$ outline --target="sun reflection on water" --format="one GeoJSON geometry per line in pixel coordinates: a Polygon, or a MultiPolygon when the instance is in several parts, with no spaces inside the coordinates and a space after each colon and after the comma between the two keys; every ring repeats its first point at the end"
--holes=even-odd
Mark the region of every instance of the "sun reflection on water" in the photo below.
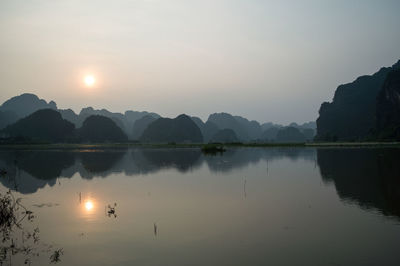
{"type": "Polygon", "coordinates": [[[93,216],[97,211],[97,204],[95,199],[91,197],[88,197],[82,200],[81,208],[81,211],[84,216],[93,216]]]}

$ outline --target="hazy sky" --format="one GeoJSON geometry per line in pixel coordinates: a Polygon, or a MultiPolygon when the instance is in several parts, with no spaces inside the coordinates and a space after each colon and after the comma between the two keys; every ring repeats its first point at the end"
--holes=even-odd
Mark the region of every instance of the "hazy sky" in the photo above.
{"type": "Polygon", "coordinates": [[[293,121],[302,122],[316,119],[321,102],[331,100],[335,89],[340,84],[353,81],[358,75],[371,74],[383,66],[390,66],[400,59],[400,1],[337,0],[327,1],[250,1],[187,0],[89,1],[32,1],[0,0],[0,102],[24,92],[31,92],[47,100],[55,100],[59,108],[72,108],[78,113],[82,107],[106,108],[112,111],[147,110],[171,117],[185,113],[206,119],[210,113],[223,111],[264,122],[269,121],[285,123],[293,121]],[[83,78],[90,73],[96,78],[95,86],[91,88],[84,86],[83,78]]]}

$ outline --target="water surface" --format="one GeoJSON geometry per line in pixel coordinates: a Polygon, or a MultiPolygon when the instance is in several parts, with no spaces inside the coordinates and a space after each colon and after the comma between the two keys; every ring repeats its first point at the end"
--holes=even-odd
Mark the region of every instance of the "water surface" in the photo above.
{"type": "MultiPolygon", "coordinates": [[[[399,265],[400,227],[400,150],[387,148],[250,148],[230,149],[221,156],[205,156],[197,149],[137,149],[59,151],[49,150],[24,151],[20,150],[0,150],[0,167],[8,172],[0,180],[1,194],[10,189],[36,216],[34,222],[40,229],[40,241],[63,249],[60,265],[399,265]],[[109,211],[115,205],[115,216],[109,211]]],[[[32,265],[43,265],[49,263],[49,254],[45,252],[38,257],[32,258],[32,265]]],[[[12,262],[16,265],[21,259],[16,255],[12,262]]]]}

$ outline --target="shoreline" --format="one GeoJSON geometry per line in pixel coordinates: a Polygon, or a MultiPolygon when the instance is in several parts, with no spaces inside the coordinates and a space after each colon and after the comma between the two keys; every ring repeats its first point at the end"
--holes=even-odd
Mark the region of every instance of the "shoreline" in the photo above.
{"type": "MultiPolygon", "coordinates": [[[[11,149],[29,149],[36,150],[45,149],[72,150],[84,150],[107,149],[143,148],[202,148],[205,144],[194,143],[192,144],[185,144],[139,143],[103,143],[83,144],[61,143],[56,143],[42,144],[39,143],[35,144],[0,144],[0,150],[11,149]]],[[[276,148],[283,147],[309,148],[316,147],[314,148],[323,147],[389,147],[400,147],[400,142],[313,142],[311,143],[232,143],[222,144],[216,143],[215,145],[227,147],[227,148],[244,147],[276,148]]]]}

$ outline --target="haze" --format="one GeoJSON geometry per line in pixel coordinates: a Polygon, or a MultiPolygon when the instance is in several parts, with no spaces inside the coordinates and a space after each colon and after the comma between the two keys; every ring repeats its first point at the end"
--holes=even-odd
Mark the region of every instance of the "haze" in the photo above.
{"type": "Polygon", "coordinates": [[[48,101],[55,100],[60,108],[73,108],[77,113],[83,107],[106,108],[111,111],[147,110],[171,117],[184,113],[206,119],[210,113],[223,111],[264,122],[269,121],[283,123],[316,120],[321,102],[331,100],[336,87],[366,73],[373,73],[383,66],[390,66],[400,58],[400,1],[297,1],[176,1],[5,1],[0,3],[0,102],[25,92],[31,92],[48,101]],[[97,81],[90,89],[84,83],[84,77],[92,74],[97,81]]]}

